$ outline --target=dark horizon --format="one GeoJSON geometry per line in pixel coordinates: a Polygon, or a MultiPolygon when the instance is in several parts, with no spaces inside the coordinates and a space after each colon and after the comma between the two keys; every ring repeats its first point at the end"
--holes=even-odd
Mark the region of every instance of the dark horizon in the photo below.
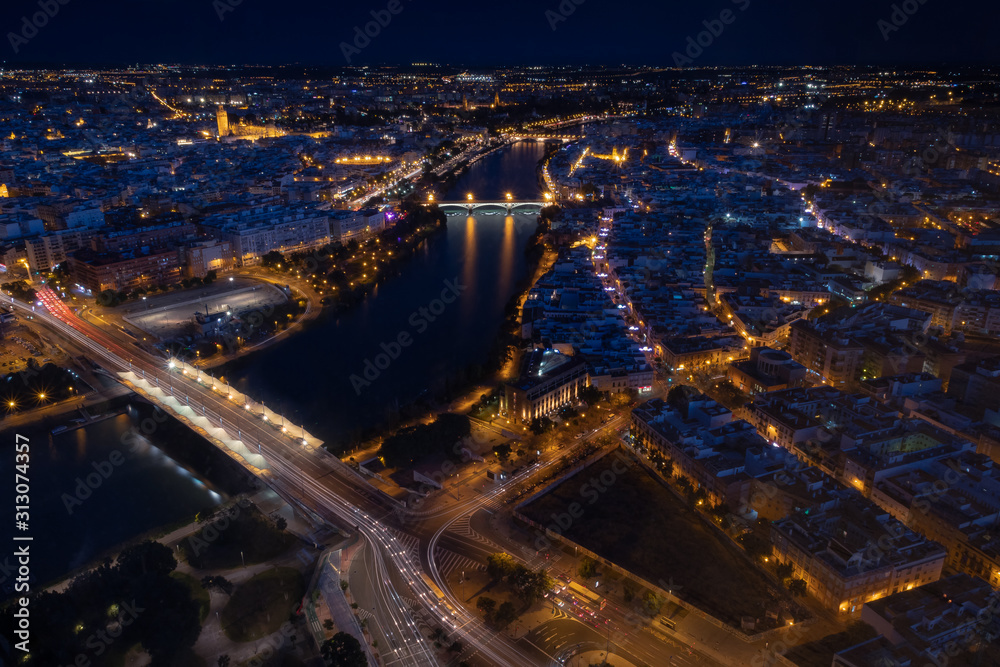
{"type": "Polygon", "coordinates": [[[540,3],[517,0],[500,9],[471,6],[451,0],[440,0],[429,7],[406,0],[378,0],[350,5],[304,0],[285,13],[259,0],[108,1],[97,6],[73,0],[13,0],[0,13],[5,67],[17,64],[102,63],[106,66],[163,63],[190,65],[209,63],[251,63],[260,66],[410,65],[415,62],[460,63],[463,67],[486,68],[512,66],[673,66],[676,52],[688,58],[688,42],[713,25],[718,34],[686,66],[798,66],[805,61],[817,66],[886,66],[912,68],[932,65],[977,66],[1000,64],[1000,43],[990,35],[997,9],[985,2],[943,3],[914,0],[875,3],[847,0],[833,7],[783,1],[766,4],[761,0],[722,0],[710,4],[637,2],[625,7],[603,0],[550,0],[540,3]],[[353,39],[373,18],[373,12],[384,20],[367,45],[353,39]],[[23,22],[48,5],[50,14],[34,34],[23,22]],[[717,21],[725,11],[731,12],[729,23],[717,21]]]}

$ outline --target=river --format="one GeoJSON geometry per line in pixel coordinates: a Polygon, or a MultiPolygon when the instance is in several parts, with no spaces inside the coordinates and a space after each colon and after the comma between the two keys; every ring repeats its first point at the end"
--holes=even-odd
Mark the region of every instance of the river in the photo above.
{"type": "MultiPolygon", "coordinates": [[[[206,451],[207,444],[199,435],[164,415],[154,421],[150,405],[129,406],[125,413],[76,429],[52,435],[50,422],[0,431],[1,474],[13,481],[15,435],[26,437],[30,446],[28,530],[24,534],[31,536],[31,569],[33,582],[46,582],[87,564],[126,540],[162,526],[191,521],[198,512],[219,505],[225,498],[225,492],[207,479],[215,479],[231,490],[240,490],[238,466],[219,452],[206,451]],[[191,466],[180,463],[187,458],[191,466]]],[[[11,494],[7,501],[11,510],[0,531],[5,547],[0,553],[0,600],[11,592],[12,581],[5,569],[14,531],[13,484],[4,484],[11,494]]]]}
{"type": "MultiPolygon", "coordinates": [[[[536,226],[537,214],[524,215],[464,215],[448,217],[447,231],[429,238],[395,275],[378,284],[362,305],[341,314],[322,318],[317,324],[283,342],[236,362],[228,370],[228,380],[316,435],[334,443],[366,428],[380,425],[392,411],[427,392],[441,388],[442,379],[471,364],[483,364],[503,319],[503,309],[529,268],[523,251],[536,226]]],[[[535,167],[546,151],[543,143],[521,142],[495,152],[471,166],[442,198],[463,201],[470,192],[478,199],[503,200],[509,191],[517,200],[540,200],[535,167]]]]}
{"type": "MultiPolygon", "coordinates": [[[[328,316],[287,340],[238,361],[228,379],[324,440],[337,440],[380,423],[390,411],[417,398],[456,370],[484,361],[503,319],[503,309],[529,268],[523,251],[536,226],[536,215],[482,215],[449,217],[446,231],[427,239],[397,275],[387,278],[358,307],[337,316],[328,316]]],[[[127,436],[152,415],[151,407],[142,405],[112,418],[54,436],[49,430],[60,421],[15,430],[31,442],[31,489],[32,579],[44,583],[83,566],[127,540],[160,527],[192,519],[197,512],[220,504],[228,492],[246,490],[239,467],[172,418],[133,441],[127,436]]],[[[544,143],[524,142],[496,151],[469,168],[443,198],[458,201],[471,192],[479,199],[503,200],[508,192],[525,201],[541,198],[534,169],[544,154],[544,143]]],[[[0,466],[0,474],[13,477],[15,431],[0,430],[0,466]]],[[[10,549],[0,549],[0,600],[10,593],[14,575],[9,572],[10,549]]],[[[0,532],[7,545],[12,544],[12,520],[0,532]]]]}

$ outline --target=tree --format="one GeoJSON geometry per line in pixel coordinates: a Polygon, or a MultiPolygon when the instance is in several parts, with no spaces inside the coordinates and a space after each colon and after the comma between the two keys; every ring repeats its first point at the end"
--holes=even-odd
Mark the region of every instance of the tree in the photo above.
{"type": "Polygon", "coordinates": [[[794,569],[791,563],[778,563],[775,568],[775,573],[778,579],[784,584],[787,580],[791,579],[794,573],[794,569]]]}
{"type": "Polygon", "coordinates": [[[511,555],[502,552],[490,554],[487,559],[487,572],[492,579],[496,580],[500,580],[514,572],[515,567],[517,564],[511,555]]]}
{"type": "Polygon", "coordinates": [[[218,657],[217,662],[217,667],[229,667],[231,660],[229,654],[223,654],[218,657]]]}
{"type": "Polygon", "coordinates": [[[493,622],[496,627],[500,629],[505,629],[512,622],[518,618],[518,615],[515,607],[510,601],[504,601],[497,609],[494,615],[493,622]]]}
{"type": "Polygon", "coordinates": [[[770,556],[772,550],[771,545],[767,540],[753,532],[741,534],[737,540],[744,549],[748,556],[755,560],[759,560],[770,556]]]}
{"type": "Polygon", "coordinates": [[[496,455],[498,459],[502,461],[506,461],[510,457],[512,450],[511,445],[505,442],[498,445],[494,446],[492,451],[496,455]]]}
{"type": "Polygon", "coordinates": [[[327,665],[334,667],[367,667],[367,658],[358,640],[350,634],[343,632],[339,632],[324,642],[321,647],[321,654],[327,665]]]}
{"type": "Polygon", "coordinates": [[[691,388],[686,385],[677,385],[670,389],[667,396],[667,404],[679,411],[686,417],[690,398],[692,392],[691,388]]]}
{"type": "Polygon", "coordinates": [[[789,592],[794,596],[801,597],[807,595],[807,583],[802,579],[795,578],[797,579],[792,579],[788,586],[789,592]]]}
{"type": "Polygon", "coordinates": [[[635,583],[631,580],[627,579],[623,583],[623,597],[625,602],[628,603],[632,602],[635,597],[637,591],[635,583]]]}
{"type": "Polygon", "coordinates": [[[333,620],[329,618],[328,618],[324,620],[323,625],[324,628],[329,631],[334,629],[335,626],[333,620]]]}
{"type": "Polygon", "coordinates": [[[227,595],[232,595],[235,586],[228,580],[221,576],[207,576],[202,579],[201,586],[207,590],[217,590],[227,595]]]}
{"type": "Polygon", "coordinates": [[[119,573],[126,578],[136,578],[149,574],[168,574],[176,568],[177,562],[170,548],[158,542],[148,540],[137,545],[129,547],[120,552],[116,562],[119,573]]]}
{"type": "Polygon", "coordinates": [[[596,386],[590,385],[579,391],[579,398],[590,406],[600,401],[601,397],[601,393],[596,386]]]}
{"type": "Polygon", "coordinates": [[[617,392],[611,395],[610,401],[612,408],[621,408],[626,406],[635,400],[635,394],[634,390],[628,389],[623,391],[617,392]]]}
{"type": "Polygon", "coordinates": [[[432,424],[418,424],[414,426],[401,428],[383,441],[380,453],[389,467],[404,466],[429,455],[442,452],[449,453],[453,452],[453,444],[471,433],[471,424],[467,415],[443,413],[432,424]]]}
{"type": "Polygon", "coordinates": [[[546,417],[537,417],[530,422],[529,429],[534,435],[542,435],[556,425],[546,417]]]}
{"type": "Polygon", "coordinates": [[[157,610],[155,614],[142,613],[137,616],[134,624],[141,635],[141,644],[152,659],[152,664],[175,664],[176,659],[183,649],[194,645],[201,630],[199,619],[199,604],[191,598],[190,589],[183,582],[168,576],[156,575],[155,588],[145,589],[141,581],[150,579],[150,576],[141,577],[138,586],[140,592],[136,599],[138,607],[157,610]]]}
{"type": "Polygon", "coordinates": [[[272,250],[265,254],[261,258],[261,262],[263,266],[268,267],[279,266],[285,263],[286,261],[283,255],[279,251],[272,250]]]}
{"type": "Polygon", "coordinates": [[[718,520],[721,521],[730,513],[730,509],[728,505],[721,502],[711,507],[710,512],[711,515],[718,520]]]}
{"type": "Polygon", "coordinates": [[[208,285],[214,282],[217,278],[217,270],[209,270],[203,280],[203,284],[208,285]]]}
{"type": "Polygon", "coordinates": [[[658,614],[662,603],[660,599],[652,591],[646,590],[643,596],[643,608],[647,615],[652,616],[658,614]]]}
{"type": "Polygon", "coordinates": [[[283,517],[279,516],[275,521],[275,525],[278,530],[283,531],[287,528],[287,522],[283,517]]]}
{"type": "Polygon", "coordinates": [[[478,610],[483,613],[484,617],[487,621],[492,621],[492,617],[497,605],[497,603],[495,599],[485,596],[480,596],[477,600],[476,605],[478,610]]]}
{"type": "Polygon", "coordinates": [[[551,586],[551,581],[543,570],[533,571],[520,564],[516,564],[507,578],[512,589],[523,602],[528,605],[543,597],[545,593],[551,586]]]}
{"type": "Polygon", "coordinates": [[[584,556],[579,565],[577,573],[581,578],[588,579],[597,575],[597,562],[593,559],[587,556],[584,556]]]}

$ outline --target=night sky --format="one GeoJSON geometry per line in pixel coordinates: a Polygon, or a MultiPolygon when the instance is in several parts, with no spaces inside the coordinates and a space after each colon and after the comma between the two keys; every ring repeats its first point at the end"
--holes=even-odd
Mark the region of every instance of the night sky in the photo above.
{"type": "MultiPolygon", "coordinates": [[[[685,51],[687,36],[695,37],[724,10],[732,10],[731,23],[688,65],[799,64],[884,64],[915,65],[1000,63],[1000,41],[997,30],[1000,7],[994,0],[911,0],[896,3],[907,22],[891,32],[892,0],[834,0],[829,2],[772,0],[648,1],[562,0],[562,6],[575,11],[559,13],[560,0],[481,2],[450,0],[392,0],[400,11],[390,20],[360,53],[352,53],[352,64],[430,62],[485,66],[515,64],[593,64],[674,65],[673,53],[685,51]],[[914,13],[903,14],[903,4],[914,13]]],[[[354,41],[354,28],[372,20],[371,11],[385,10],[391,0],[361,0],[352,3],[324,0],[61,0],[3,0],[0,21],[4,37],[0,50],[5,63],[131,64],[135,63],[276,64],[345,65],[340,43],[354,41]],[[59,9],[34,36],[22,42],[22,17],[39,13],[39,2],[59,9]],[[17,54],[11,44],[11,33],[17,34],[17,54]]]]}

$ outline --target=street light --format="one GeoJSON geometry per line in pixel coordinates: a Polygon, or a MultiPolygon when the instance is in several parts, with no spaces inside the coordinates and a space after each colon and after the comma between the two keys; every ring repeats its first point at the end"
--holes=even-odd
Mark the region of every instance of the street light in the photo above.
{"type": "Polygon", "coordinates": [[[468,193],[467,195],[467,199],[468,201],[472,201],[473,199],[473,195],[472,193],[468,193]]]}
{"type": "Polygon", "coordinates": [[[512,194],[510,193],[506,193],[506,199],[509,201],[513,200],[512,199],[512,194]]]}

